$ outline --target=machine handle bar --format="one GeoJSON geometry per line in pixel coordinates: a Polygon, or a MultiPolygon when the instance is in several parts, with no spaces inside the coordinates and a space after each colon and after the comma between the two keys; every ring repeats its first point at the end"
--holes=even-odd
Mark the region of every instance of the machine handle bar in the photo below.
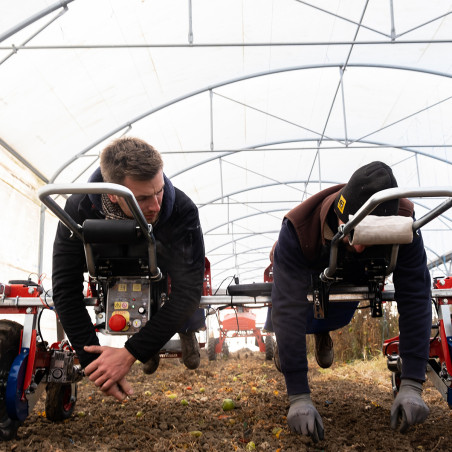
{"type": "Polygon", "coordinates": [[[413,222],[413,231],[417,230],[447,210],[452,207],[452,188],[448,187],[429,187],[425,188],[419,187],[413,188],[392,188],[383,190],[372,195],[360,209],[356,213],[351,220],[341,227],[339,231],[333,238],[331,244],[329,267],[324,270],[320,276],[322,281],[327,281],[332,280],[337,268],[337,260],[338,246],[341,240],[345,237],[368,215],[380,204],[387,201],[403,198],[438,197],[449,197],[445,201],[436,207],[421,218],[413,222]]]}
{"type": "Polygon", "coordinates": [[[58,204],[51,198],[51,195],[60,194],[112,194],[123,198],[147,241],[149,246],[149,265],[152,279],[161,279],[161,272],[157,266],[156,247],[155,239],[152,230],[152,225],[148,224],[131,190],[124,186],[118,184],[99,182],[95,183],[52,184],[39,188],[38,192],[39,199],[45,205],[56,215],[61,222],[67,226],[72,233],[83,242],[83,230],[82,226],[75,222],[73,218],[58,204]]]}

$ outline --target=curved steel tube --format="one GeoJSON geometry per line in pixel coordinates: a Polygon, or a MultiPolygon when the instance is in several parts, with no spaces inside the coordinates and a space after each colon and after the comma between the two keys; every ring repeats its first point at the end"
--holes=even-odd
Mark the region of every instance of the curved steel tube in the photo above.
{"type": "Polygon", "coordinates": [[[75,183],[71,184],[50,184],[43,187],[38,190],[38,195],[41,202],[47,206],[60,220],[64,224],[70,229],[73,234],[83,241],[82,226],[76,223],[70,215],[55,202],[50,196],[54,194],[112,194],[122,197],[125,201],[148,243],[149,265],[152,279],[156,280],[160,280],[162,276],[160,270],[157,266],[156,247],[155,239],[152,232],[152,225],[148,224],[132,192],[126,187],[121,185],[109,183],[75,183]]]}
{"type": "MultiPolygon", "coordinates": [[[[331,244],[329,267],[324,270],[320,276],[321,280],[325,282],[333,279],[337,266],[337,260],[338,246],[341,240],[345,237],[368,215],[381,203],[395,199],[414,197],[449,197],[445,201],[418,220],[413,223],[413,231],[417,230],[447,210],[452,207],[452,187],[432,187],[428,188],[416,187],[414,188],[392,188],[380,191],[369,198],[367,202],[357,211],[352,220],[341,226],[338,233],[333,238],[331,244]]],[[[392,260],[397,257],[392,254],[392,260]]],[[[393,267],[393,261],[390,266],[393,267]]]]}

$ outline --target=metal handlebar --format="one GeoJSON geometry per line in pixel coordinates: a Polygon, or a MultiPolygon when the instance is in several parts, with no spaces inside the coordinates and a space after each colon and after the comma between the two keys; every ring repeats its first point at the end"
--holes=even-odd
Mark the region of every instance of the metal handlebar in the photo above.
{"type": "Polygon", "coordinates": [[[346,224],[340,226],[339,231],[333,238],[331,244],[329,266],[320,274],[320,279],[325,282],[332,280],[337,268],[337,260],[338,246],[341,240],[345,237],[368,215],[381,203],[395,199],[414,197],[416,198],[423,197],[430,197],[445,196],[450,197],[441,204],[418,220],[413,222],[413,232],[417,230],[447,210],[452,207],[452,188],[448,187],[435,187],[425,188],[418,187],[414,188],[392,188],[383,190],[371,196],[366,202],[346,224]]]}
{"type": "Polygon", "coordinates": [[[152,225],[148,224],[131,190],[124,186],[111,183],[75,183],[71,184],[50,184],[40,188],[38,191],[39,198],[43,204],[47,206],[72,233],[83,242],[83,230],[82,226],[75,222],[73,218],[49,196],[59,194],[111,194],[122,197],[125,201],[148,243],[149,266],[152,280],[160,280],[162,276],[160,270],[157,266],[156,247],[155,239],[152,230],[152,225]]]}

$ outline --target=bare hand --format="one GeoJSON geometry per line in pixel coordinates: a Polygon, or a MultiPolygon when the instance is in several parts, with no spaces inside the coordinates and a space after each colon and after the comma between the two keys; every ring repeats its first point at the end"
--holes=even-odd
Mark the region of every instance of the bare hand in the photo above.
{"type": "Polygon", "coordinates": [[[93,383],[105,393],[114,397],[121,401],[134,392],[130,385],[125,379],[125,375],[129,372],[131,365],[135,362],[135,358],[124,348],[117,348],[106,346],[85,346],[84,350],[90,353],[98,353],[99,357],[85,368],[85,373],[93,383]]]}
{"type": "Polygon", "coordinates": [[[102,390],[105,394],[114,397],[119,401],[125,401],[128,397],[129,395],[133,394],[133,390],[132,388],[125,378],[123,378],[123,379],[112,386],[107,390],[102,390]]]}

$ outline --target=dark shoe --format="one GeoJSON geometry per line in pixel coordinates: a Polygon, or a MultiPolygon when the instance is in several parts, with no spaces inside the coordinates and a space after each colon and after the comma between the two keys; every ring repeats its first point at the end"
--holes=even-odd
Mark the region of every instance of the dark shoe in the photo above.
{"type": "Polygon", "coordinates": [[[154,373],[157,369],[159,365],[160,357],[159,353],[157,353],[148,360],[147,362],[143,363],[142,368],[144,373],[146,374],[150,374],[154,373]]]}
{"type": "Polygon", "coordinates": [[[329,368],[332,364],[334,359],[334,355],[333,342],[328,332],[314,335],[315,337],[315,354],[316,360],[320,367],[325,368],[329,368]]]}
{"type": "Polygon", "coordinates": [[[189,369],[195,369],[199,367],[200,363],[200,350],[198,342],[195,333],[191,332],[192,333],[179,333],[181,344],[182,360],[185,366],[189,369]]]}

